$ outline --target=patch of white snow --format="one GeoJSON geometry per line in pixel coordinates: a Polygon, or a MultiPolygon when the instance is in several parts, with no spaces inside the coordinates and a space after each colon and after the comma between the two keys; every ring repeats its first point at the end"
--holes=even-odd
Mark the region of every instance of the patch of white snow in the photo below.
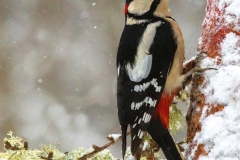
{"type": "MultiPolygon", "coordinates": [[[[204,144],[205,151],[209,154],[206,156],[201,156],[198,160],[234,160],[240,159],[240,146],[238,142],[240,141],[240,74],[240,50],[239,48],[240,36],[238,36],[234,33],[229,33],[223,41],[221,45],[221,49],[220,54],[221,64],[217,65],[216,59],[207,58],[203,60],[201,67],[215,67],[219,70],[210,70],[205,72],[204,75],[205,80],[201,87],[201,91],[206,97],[206,103],[213,105],[217,102],[219,104],[224,106],[223,111],[218,112],[212,115],[206,117],[208,109],[205,106],[200,120],[202,124],[201,132],[199,132],[195,135],[194,142],[197,144],[204,144]]],[[[187,159],[193,158],[195,150],[193,150],[190,155],[187,159]]],[[[225,1],[226,3],[229,1],[225,1]]]]}

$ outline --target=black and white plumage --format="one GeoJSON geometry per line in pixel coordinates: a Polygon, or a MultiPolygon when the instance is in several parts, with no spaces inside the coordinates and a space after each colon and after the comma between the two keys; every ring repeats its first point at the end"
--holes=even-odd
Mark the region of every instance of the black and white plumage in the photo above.
{"type": "Polygon", "coordinates": [[[180,85],[183,78],[181,77],[182,63],[184,56],[184,49],[183,40],[181,36],[181,32],[176,23],[170,16],[167,6],[166,0],[126,0],[126,4],[125,13],[126,17],[125,22],[125,27],[122,34],[119,45],[117,59],[117,71],[118,75],[117,90],[117,96],[118,114],[122,132],[122,148],[123,156],[125,155],[126,145],[126,134],[128,126],[130,125],[131,133],[131,151],[134,156],[146,131],[148,131],[152,137],[160,146],[168,159],[179,159],[182,157],[178,153],[175,144],[170,135],[167,126],[159,118],[156,109],[160,102],[163,92],[171,95],[174,89],[180,85]],[[161,141],[164,136],[169,139],[170,151],[177,152],[172,155],[167,150],[168,145],[161,141]]]}

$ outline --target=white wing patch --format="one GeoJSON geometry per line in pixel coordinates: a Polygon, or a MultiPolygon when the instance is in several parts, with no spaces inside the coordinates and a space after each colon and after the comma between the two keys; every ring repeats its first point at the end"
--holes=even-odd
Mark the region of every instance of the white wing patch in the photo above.
{"type": "MultiPolygon", "coordinates": [[[[146,124],[150,122],[152,116],[148,113],[146,112],[144,112],[143,117],[144,118],[137,119],[139,118],[135,119],[134,123],[135,122],[132,127],[133,128],[134,128],[142,124],[142,122],[146,124]]],[[[133,136],[133,141],[136,137],[136,136],[140,139],[142,139],[145,133],[145,131],[141,129],[139,129],[137,134],[133,136]]]]}
{"type": "Polygon", "coordinates": [[[135,65],[134,63],[133,67],[129,64],[126,65],[126,69],[129,76],[130,80],[136,82],[140,82],[140,81],[148,76],[151,70],[152,64],[152,56],[149,52],[151,46],[155,37],[156,32],[156,28],[160,26],[162,23],[161,21],[157,21],[157,22],[149,24],[146,29],[143,35],[138,48],[135,60],[135,65]]]}
{"type": "Polygon", "coordinates": [[[151,115],[145,112],[143,116],[143,122],[147,123],[150,122],[151,116],[151,115]]]}
{"type": "Polygon", "coordinates": [[[133,69],[130,64],[127,64],[126,69],[128,73],[130,80],[136,82],[140,82],[140,81],[148,76],[150,72],[152,64],[152,55],[147,55],[145,56],[141,59],[141,60],[137,58],[136,57],[137,62],[136,60],[136,65],[134,65],[133,69]]]}
{"type": "Polygon", "coordinates": [[[152,81],[144,83],[141,85],[135,85],[134,88],[135,93],[136,92],[140,92],[145,91],[148,87],[149,89],[150,84],[151,85],[155,87],[155,91],[158,92],[160,92],[162,87],[163,86],[159,86],[156,78],[153,78],[152,81]]]}
{"type": "Polygon", "coordinates": [[[139,130],[137,135],[141,140],[145,132],[140,129],[139,130]]]}
{"type": "Polygon", "coordinates": [[[157,102],[157,100],[155,100],[150,97],[146,97],[144,100],[138,103],[132,102],[131,105],[131,110],[139,110],[144,104],[147,105],[149,104],[149,107],[155,107],[157,102]]]}

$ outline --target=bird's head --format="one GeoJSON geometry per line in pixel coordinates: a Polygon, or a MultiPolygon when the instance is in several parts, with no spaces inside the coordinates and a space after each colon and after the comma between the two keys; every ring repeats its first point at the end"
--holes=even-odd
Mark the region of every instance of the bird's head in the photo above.
{"type": "Polygon", "coordinates": [[[152,4],[157,4],[157,7],[155,8],[154,15],[161,17],[166,16],[170,16],[170,13],[168,9],[168,0],[126,0],[126,2],[124,12],[126,16],[128,13],[133,14],[139,16],[140,16],[150,11],[152,4]]]}

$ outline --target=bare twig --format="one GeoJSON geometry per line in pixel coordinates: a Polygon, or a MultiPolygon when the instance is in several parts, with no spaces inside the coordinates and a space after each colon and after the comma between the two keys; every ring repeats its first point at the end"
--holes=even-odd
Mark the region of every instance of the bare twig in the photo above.
{"type": "MultiPolygon", "coordinates": [[[[18,146],[21,144],[11,145],[10,142],[8,140],[4,140],[4,148],[8,150],[14,150],[12,151],[16,150],[20,150],[22,149],[18,146]]],[[[28,144],[25,140],[21,140],[22,145],[23,143],[24,149],[28,150],[26,149],[28,149],[28,144]]]]}
{"type": "Polygon", "coordinates": [[[24,141],[23,144],[24,142],[24,146],[25,150],[28,150],[28,142],[24,141]]]}
{"type": "Polygon", "coordinates": [[[156,159],[154,155],[154,154],[158,152],[160,148],[159,147],[156,142],[152,139],[151,139],[148,141],[149,145],[149,146],[146,150],[142,151],[141,157],[146,157],[147,160],[154,160],[156,159]]]}
{"type": "MultiPolygon", "coordinates": [[[[110,135],[108,136],[107,137],[110,142],[109,142],[104,145],[100,147],[99,147],[96,145],[92,145],[93,151],[90,152],[86,154],[79,158],[77,159],[80,160],[87,160],[87,158],[91,158],[92,157],[96,154],[100,152],[114,144],[118,141],[122,139],[122,136],[120,136],[116,139],[115,139],[110,135]]],[[[129,132],[126,134],[128,135],[131,133],[129,132]]]]}
{"type": "Polygon", "coordinates": [[[49,152],[47,157],[41,156],[40,157],[41,159],[46,160],[52,160],[53,158],[53,152],[51,151],[49,152]]]}

